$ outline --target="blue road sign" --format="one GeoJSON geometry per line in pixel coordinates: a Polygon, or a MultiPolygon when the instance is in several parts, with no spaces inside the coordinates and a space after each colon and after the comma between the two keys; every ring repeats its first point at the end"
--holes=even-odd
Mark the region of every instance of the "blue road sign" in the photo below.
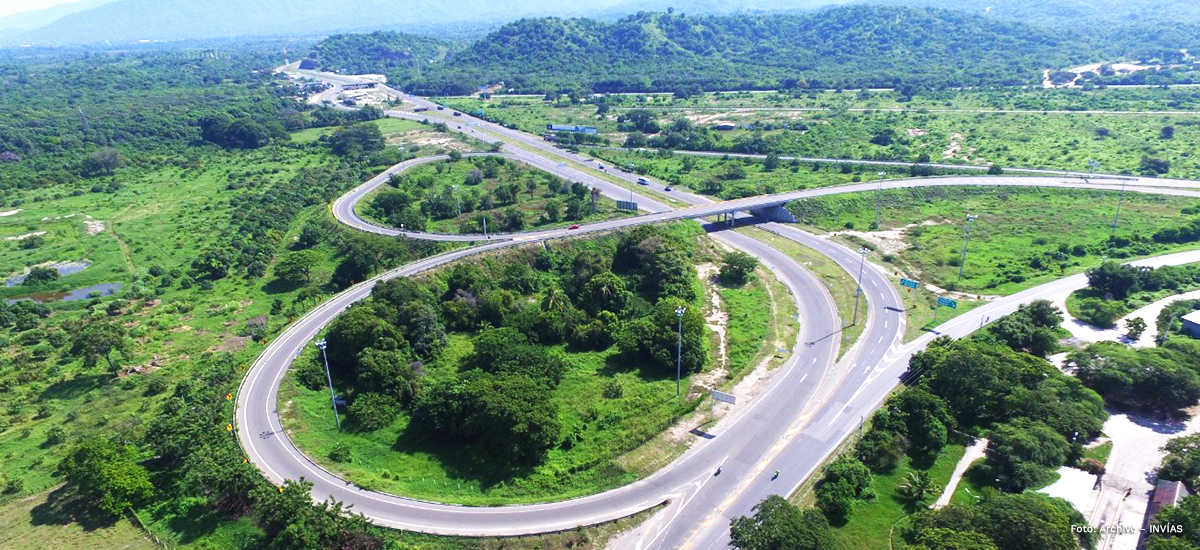
{"type": "Polygon", "coordinates": [[[919,286],[918,282],[910,279],[902,278],[900,281],[901,286],[908,287],[908,288],[917,289],[919,286]]]}
{"type": "Polygon", "coordinates": [[[952,300],[944,297],[938,297],[938,306],[942,306],[952,308],[957,308],[957,304],[956,300],[952,300]]]}

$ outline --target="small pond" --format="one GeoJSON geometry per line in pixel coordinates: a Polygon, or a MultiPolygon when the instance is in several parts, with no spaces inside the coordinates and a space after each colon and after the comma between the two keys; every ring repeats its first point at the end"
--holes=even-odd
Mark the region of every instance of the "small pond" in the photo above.
{"type": "Polygon", "coordinates": [[[26,296],[5,300],[9,305],[22,300],[31,300],[40,303],[67,302],[84,300],[99,296],[106,296],[116,294],[122,287],[123,283],[103,283],[81,288],[66,292],[53,292],[37,293],[26,296]]]}
{"type": "MultiPolygon", "coordinates": [[[[47,266],[55,269],[58,273],[60,277],[80,272],[90,266],[90,261],[81,261],[79,262],[61,262],[47,266]]],[[[12,277],[5,281],[5,287],[14,287],[19,285],[24,282],[27,274],[23,274],[12,277]]]]}

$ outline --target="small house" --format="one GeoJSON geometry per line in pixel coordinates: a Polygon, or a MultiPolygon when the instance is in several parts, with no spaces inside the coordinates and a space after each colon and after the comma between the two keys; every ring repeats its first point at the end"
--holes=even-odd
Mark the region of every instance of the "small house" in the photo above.
{"type": "Polygon", "coordinates": [[[1196,338],[1200,338],[1200,310],[1197,310],[1182,316],[1182,327],[1184,332],[1196,338]]]}

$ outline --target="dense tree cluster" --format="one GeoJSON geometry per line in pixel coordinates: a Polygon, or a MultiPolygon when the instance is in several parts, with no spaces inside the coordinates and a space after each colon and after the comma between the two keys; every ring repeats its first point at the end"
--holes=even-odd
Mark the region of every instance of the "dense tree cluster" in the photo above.
{"type": "Polygon", "coordinates": [[[201,137],[206,141],[229,148],[246,149],[254,149],[264,146],[273,141],[282,140],[286,141],[289,137],[282,121],[274,120],[262,123],[248,117],[236,119],[225,113],[215,113],[201,118],[199,122],[201,137]]]}
{"type": "Polygon", "coordinates": [[[801,550],[833,550],[836,546],[826,518],[815,510],[798,508],[779,495],[773,495],[755,505],[752,517],[741,516],[732,520],[730,530],[731,545],[741,550],[773,550],[778,549],[801,550]]]}
{"type": "MultiPolygon", "coordinates": [[[[353,388],[347,395],[352,424],[363,430],[378,430],[406,412],[413,418],[408,427],[424,437],[479,449],[500,464],[533,464],[563,439],[553,390],[572,366],[568,357],[551,347],[563,343],[580,350],[604,350],[616,344],[631,363],[651,372],[675,373],[678,323],[683,322],[683,370],[698,372],[708,361],[707,335],[701,311],[695,304],[699,286],[692,260],[697,232],[691,223],[664,227],[647,227],[597,239],[573,241],[537,251],[525,250],[481,262],[464,262],[422,279],[399,278],[376,284],[371,298],[352,307],[329,325],[327,354],[334,379],[353,388]],[[423,364],[438,361],[449,331],[471,332],[473,352],[460,366],[461,374],[425,383],[423,364]],[[681,320],[675,312],[679,306],[687,309],[681,320]]],[[[319,363],[300,366],[298,376],[312,388],[326,383],[319,363]]]]}
{"type": "Polygon", "coordinates": [[[913,517],[911,528],[905,530],[905,537],[916,549],[927,550],[960,549],[981,550],[1017,550],[1022,549],[1055,550],[1076,550],[1081,547],[1093,548],[1098,537],[1095,533],[1078,532],[1071,526],[1086,525],[1086,519],[1067,501],[1034,492],[992,495],[973,505],[951,504],[938,510],[919,513],[913,517]]]}
{"type": "Polygon", "coordinates": [[[368,212],[395,227],[403,225],[405,229],[425,230],[429,220],[443,220],[464,217],[458,226],[461,233],[483,233],[485,220],[489,231],[520,231],[530,222],[518,206],[537,200],[543,201],[539,208],[542,212],[535,223],[542,224],[581,220],[599,209],[600,192],[579,182],[570,182],[499,156],[476,156],[467,158],[452,158],[431,168],[423,167],[389,178],[390,188],[384,188],[371,199],[368,212]]]}
{"type": "Polygon", "coordinates": [[[1188,408],[1196,404],[1200,397],[1200,341],[1184,338],[1170,339],[1158,348],[1132,348],[1113,342],[1097,342],[1068,356],[1067,362],[1075,368],[1078,379],[1108,400],[1153,410],[1170,412],[1188,408]]]}
{"type": "MultiPolygon", "coordinates": [[[[938,340],[926,350],[915,355],[910,363],[910,375],[920,375],[917,386],[942,400],[959,426],[986,428],[992,438],[984,470],[1005,490],[1019,491],[1049,479],[1055,469],[1069,459],[1074,460],[1082,452],[1079,443],[1098,435],[1106,415],[1101,397],[1076,379],[1066,376],[1045,361],[1000,345],[978,340],[951,341],[938,340]]],[[[869,456],[895,454],[887,445],[896,445],[895,440],[885,436],[863,438],[882,441],[880,450],[869,456]]],[[[882,426],[894,425],[887,407],[879,412],[882,426]]]]}
{"type": "Polygon", "coordinates": [[[1079,303],[1077,318],[1101,327],[1112,327],[1118,319],[1131,309],[1126,302],[1132,295],[1143,292],[1176,291],[1200,284],[1200,267],[1193,265],[1165,266],[1154,269],[1110,262],[1106,262],[1087,272],[1089,285],[1079,303]]]}

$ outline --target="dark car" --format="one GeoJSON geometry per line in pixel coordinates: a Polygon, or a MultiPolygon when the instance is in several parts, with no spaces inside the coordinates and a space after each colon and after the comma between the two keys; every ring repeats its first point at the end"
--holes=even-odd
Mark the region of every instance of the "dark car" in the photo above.
{"type": "Polygon", "coordinates": [[[573,224],[567,229],[572,230],[580,229],[578,228],[581,227],[577,224],[573,224]]]}
{"type": "Polygon", "coordinates": [[[664,191],[668,192],[673,191],[673,188],[668,186],[664,188],[664,191]]]}

